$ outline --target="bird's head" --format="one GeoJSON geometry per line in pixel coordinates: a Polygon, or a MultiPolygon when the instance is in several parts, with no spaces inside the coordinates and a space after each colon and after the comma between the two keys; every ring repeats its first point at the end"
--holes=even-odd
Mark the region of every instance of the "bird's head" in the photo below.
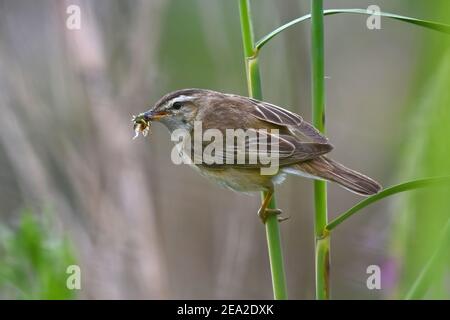
{"type": "Polygon", "coordinates": [[[134,118],[136,124],[136,120],[150,123],[154,121],[158,121],[165,125],[171,132],[177,129],[184,129],[189,130],[193,128],[194,120],[205,99],[211,93],[209,90],[199,89],[185,89],[181,90],[175,91],[164,96],[149,110],[134,118]]]}

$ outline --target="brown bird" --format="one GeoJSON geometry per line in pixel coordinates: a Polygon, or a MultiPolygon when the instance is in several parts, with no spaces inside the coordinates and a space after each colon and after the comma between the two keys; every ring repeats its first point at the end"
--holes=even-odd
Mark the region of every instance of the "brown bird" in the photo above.
{"type": "Polygon", "coordinates": [[[232,129],[241,132],[257,132],[256,136],[247,137],[241,145],[234,137],[232,143],[224,141],[222,154],[214,154],[215,163],[200,160],[210,141],[201,141],[201,149],[195,147],[196,139],[183,140],[177,143],[178,150],[183,156],[195,161],[191,165],[206,177],[215,181],[221,185],[239,192],[266,191],[267,195],[257,213],[264,223],[269,214],[279,214],[282,210],[266,208],[273,193],[274,185],[281,183],[288,174],[334,182],[347,189],[362,196],[372,195],[380,191],[381,187],[377,182],[362,174],[350,169],[326,156],[333,148],[326,137],[300,116],[278,106],[251,98],[232,94],[227,94],[205,89],[183,89],[165,95],[148,111],[132,118],[137,136],[140,132],[147,133],[151,122],[158,121],[165,125],[172,134],[182,130],[192,139],[197,125],[204,133],[209,129],[218,130],[225,138],[227,130],[232,129]],[[269,174],[263,174],[261,169],[268,167],[267,163],[247,161],[261,149],[275,152],[280,170],[269,174]],[[232,155],[234,160],[244,155],[245,163],[227,162],[232,155]]]}

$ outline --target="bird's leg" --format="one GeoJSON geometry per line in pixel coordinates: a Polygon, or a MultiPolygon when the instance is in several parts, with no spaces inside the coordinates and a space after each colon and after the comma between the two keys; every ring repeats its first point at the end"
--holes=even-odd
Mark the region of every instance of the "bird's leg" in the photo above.
{"type": "Polygon", "coordinates": [[[288,219],[288,217],[282,217],[278,215],[282,214],[282,210],[277,208],[268,208],[269,204],[274,192],[273,188],[271,188],[266,194],[266,195],[260,208],[258,211],[258,215],[264,224],[266,223],[268,217],[273,214],[277,215],[277,218],[280,222],[288,219]]]}

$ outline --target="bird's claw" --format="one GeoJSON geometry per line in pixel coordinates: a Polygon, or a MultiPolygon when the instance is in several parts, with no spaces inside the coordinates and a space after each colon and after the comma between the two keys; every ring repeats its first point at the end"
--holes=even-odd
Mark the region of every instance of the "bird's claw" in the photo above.
{"type": "Polygon", "coordinates": [[[279,216],[283,213],[281,209],[275,208],[267,208],[264,210],[258,210],[258,215],[264,224],[265,224],[270,215],[276,215],[279,222],[285,221],[285,220],[289,219],[289,217],[285,217],[279,216]]]}

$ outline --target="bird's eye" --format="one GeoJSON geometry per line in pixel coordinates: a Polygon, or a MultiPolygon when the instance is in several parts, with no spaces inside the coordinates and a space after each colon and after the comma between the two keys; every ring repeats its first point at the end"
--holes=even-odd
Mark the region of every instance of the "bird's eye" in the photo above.
{"type": "Polygon", "coordinates": [[[174,102],[172,106],[172,109],[177,110],[178,110],[182,107],[182,103],[180,102],[174,102]]]}

